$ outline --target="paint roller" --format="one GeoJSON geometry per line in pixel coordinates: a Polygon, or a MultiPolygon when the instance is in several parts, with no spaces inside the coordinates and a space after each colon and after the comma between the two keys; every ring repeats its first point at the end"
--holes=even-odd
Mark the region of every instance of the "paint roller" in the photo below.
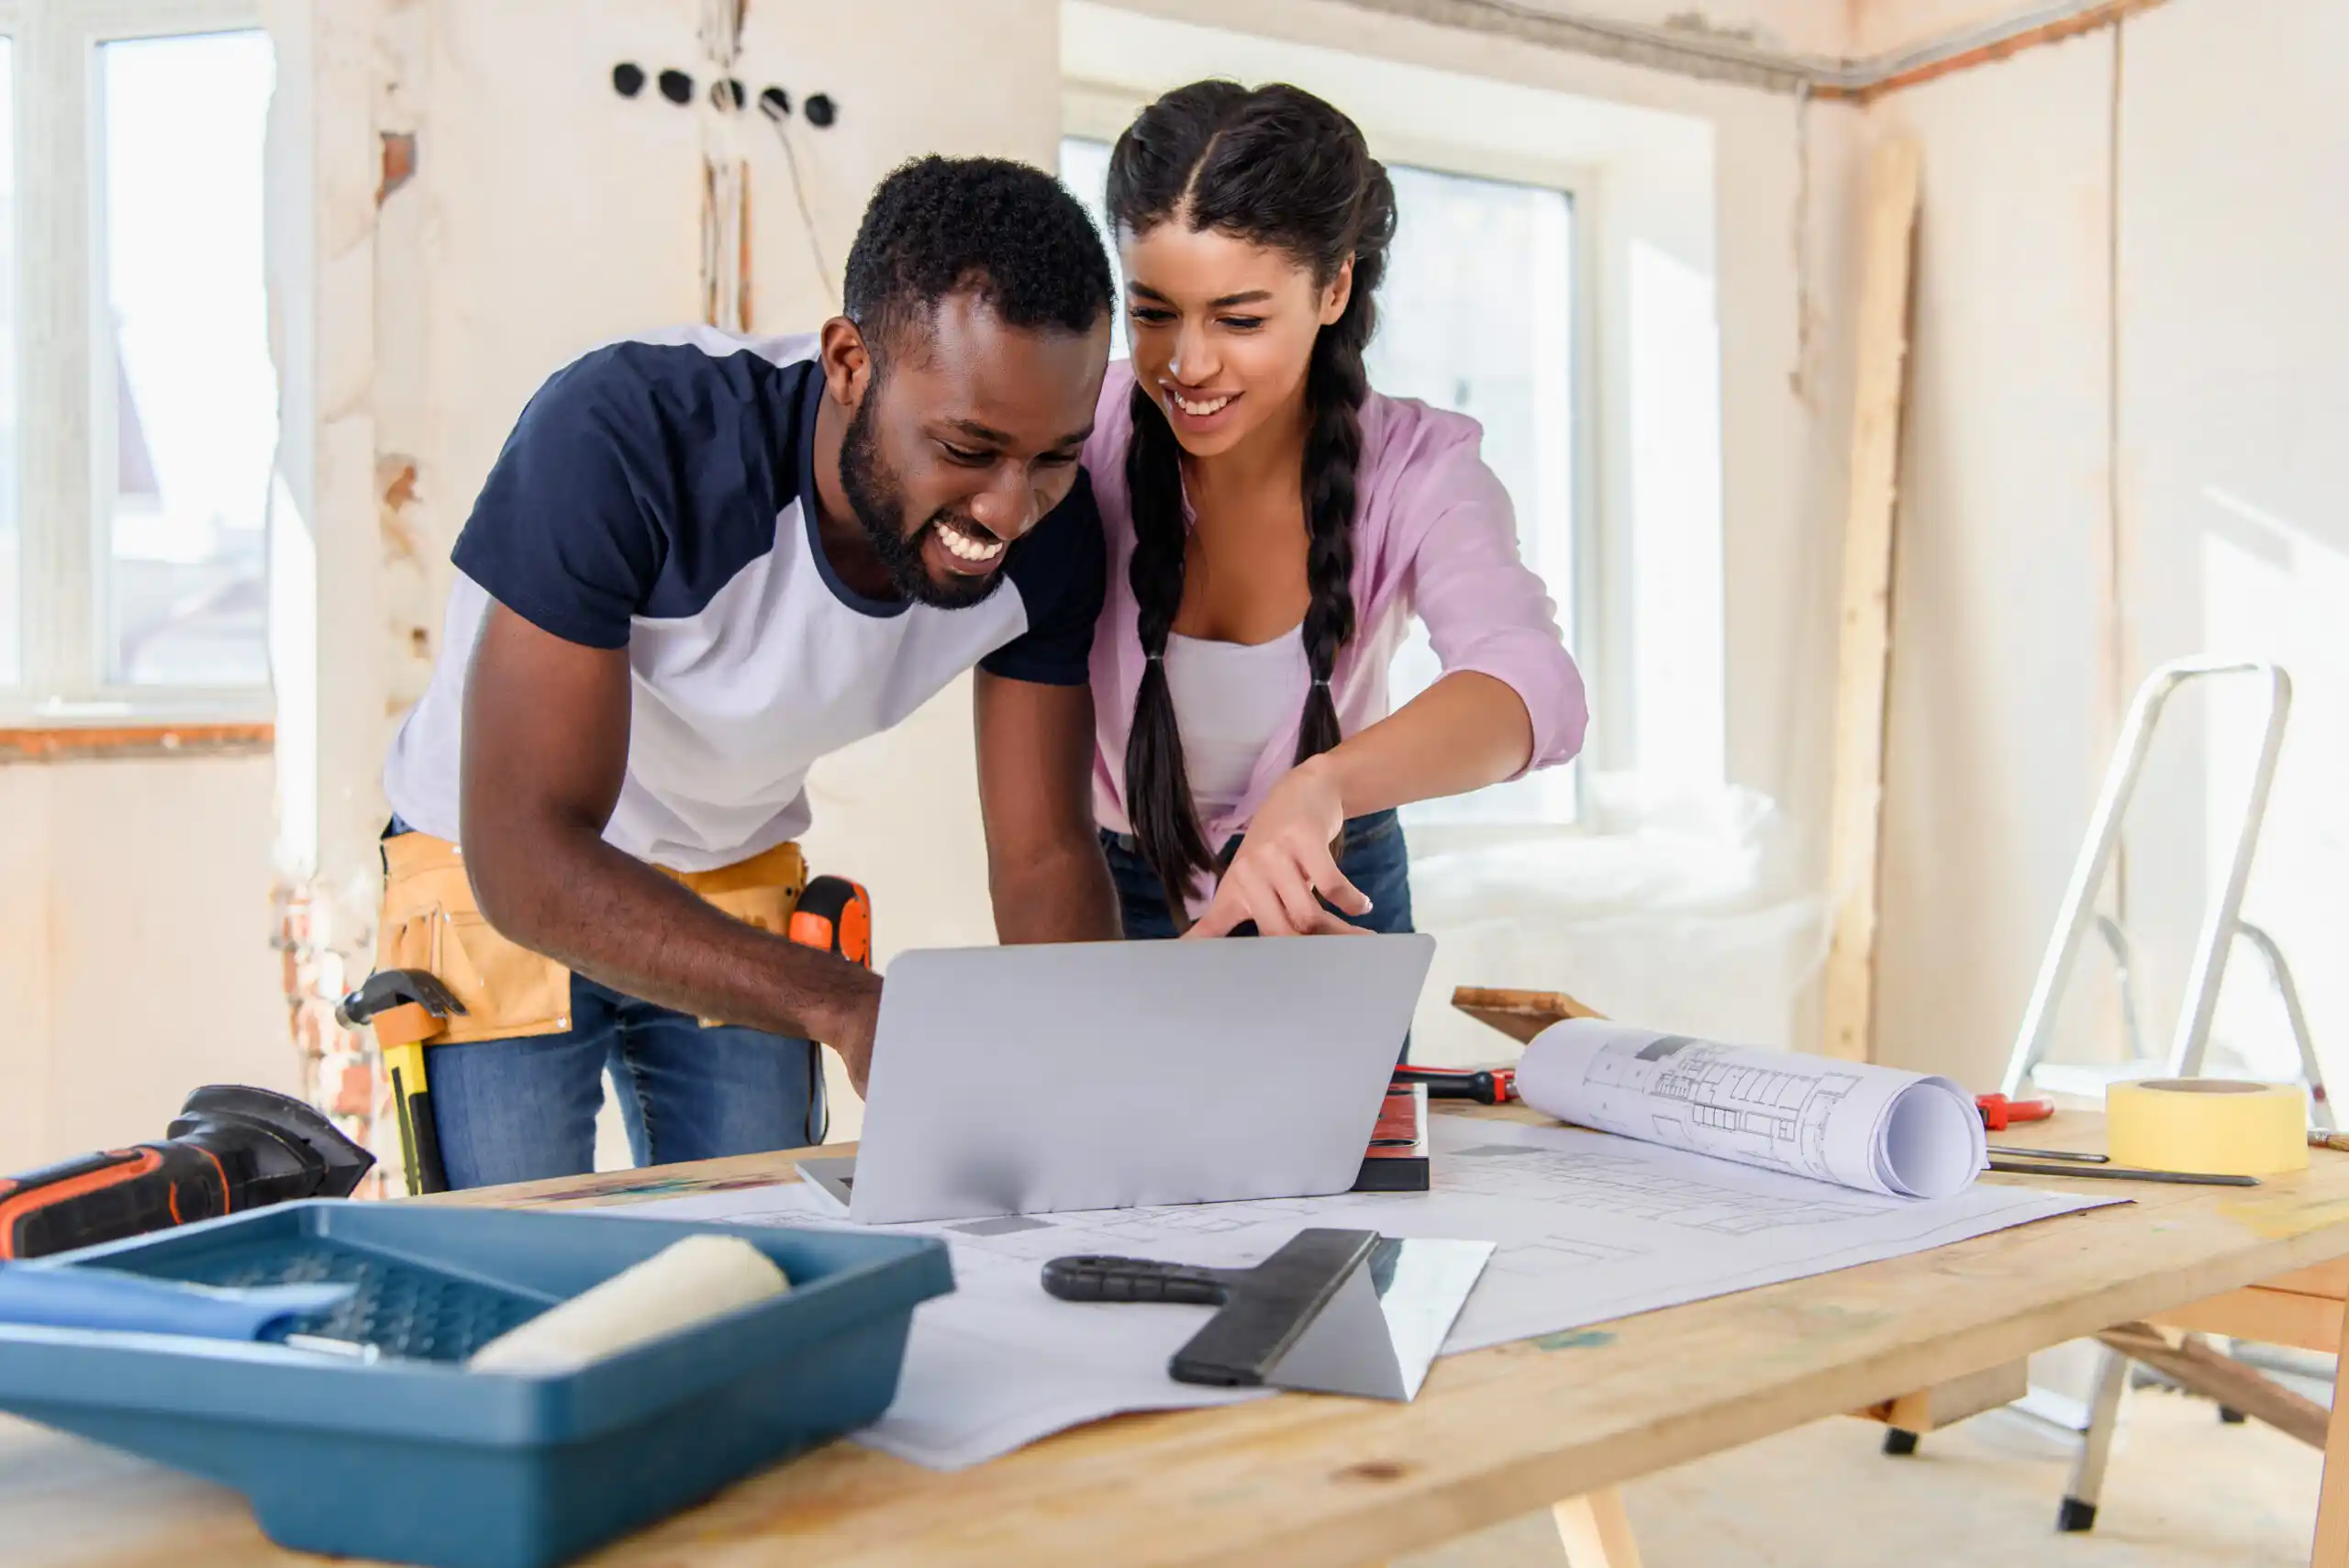
{"type": "Polygon", "coordinates": [[[790,1288],[783,1270],[750,1242],[737,1236],[704,1234],[688,1237],[482,1346],[467,1362],[469,1370],[512,1374],[539,1375],[565,1373],[778,1296],[790,1288]]]}

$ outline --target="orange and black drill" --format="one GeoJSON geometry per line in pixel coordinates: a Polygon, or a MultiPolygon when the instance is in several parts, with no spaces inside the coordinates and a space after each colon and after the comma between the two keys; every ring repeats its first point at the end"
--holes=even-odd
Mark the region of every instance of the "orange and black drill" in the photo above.
{"type": "Polygon", "coordinates": [[[166,1140],[86,1154],[16,1176],[0,1178],[0,1262],[29,1259],[290,1200],[348,1196],[376,1162],[313,1106],[289,1096],[248,1085],[213,1085],[196,1089],[167,1129],[166,1140]]]}

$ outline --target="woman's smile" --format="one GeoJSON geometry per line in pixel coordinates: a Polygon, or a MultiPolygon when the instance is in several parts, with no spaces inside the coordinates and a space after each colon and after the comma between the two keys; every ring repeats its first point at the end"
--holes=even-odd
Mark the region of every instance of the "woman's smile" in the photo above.
{"type": "Polygon", "coordinates": [[[1187,393],[1162,384],[1162,402],[1170,421],[1179,432],[1204,436],[1220,428],[1227,416],[1242,396],[1240,392],[1187,393]]]}

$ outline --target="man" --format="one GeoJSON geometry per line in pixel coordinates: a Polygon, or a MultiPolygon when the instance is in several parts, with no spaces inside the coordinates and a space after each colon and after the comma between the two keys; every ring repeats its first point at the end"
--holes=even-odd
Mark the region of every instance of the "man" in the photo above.
{"type": "Polygon", "coordinates": [[[1086,662],[1105,570],[1097,513],[1078,462],[1107,364],[1112,283],[1099,239],[1078,204],[1044,172],[1002,161],[925,159],[900,168],[875,191],[846,264],[844,311],[813,338],[741,340],[703,328],[598,349],[550,379],[522,414],[458,541],[443,658],[392,748],[381,967],[429,968],[468,1007],[429,1052],[431,1101],[449,1184],[459,1187],[585,1172],[607,1063],[639,1162],[667,1162],[820,1141],[823,1075],[812,1039],[835,1048],[863,1089],[882,983],[868,972],[779,935],[807,873],[793,841],[809,822],[803,779],[818,758],[895,724],[974,664],[979,782],[997,929],[1006,942],[1114,938],[1116,906],[1087,799],[1092,728],[1086,662]]]}

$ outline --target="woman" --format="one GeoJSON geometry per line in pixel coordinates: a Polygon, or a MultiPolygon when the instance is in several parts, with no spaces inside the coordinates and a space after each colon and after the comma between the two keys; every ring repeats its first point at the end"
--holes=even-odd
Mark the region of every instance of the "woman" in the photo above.
{"type": "Polygon", "coordinates": [[[1120,136],[1111,156],[1106,202],[1126,277],[1131,363],[1112,365],[1086,457],[1108,535],[1111,584],[1090,664],[1097,715],[1096,804],[1130,937],[1227,934],[1250,923],[1265,935],[1409,930],[1410,898],[1398,805],[1474,790],[1573,757],[1586,728],[1584,695],[1542,582],[1520,562],[1508,495],[1480,458],[1475,421],[1370,392],[1363,361],[1396,217],[1392,184],[1350,118],[1296,87],[1203,82],[1166,94],[1120,136]],[[1400,710],[1388,713],[1386,669],[1416,611],[1446,673],[1400,710]]]}

